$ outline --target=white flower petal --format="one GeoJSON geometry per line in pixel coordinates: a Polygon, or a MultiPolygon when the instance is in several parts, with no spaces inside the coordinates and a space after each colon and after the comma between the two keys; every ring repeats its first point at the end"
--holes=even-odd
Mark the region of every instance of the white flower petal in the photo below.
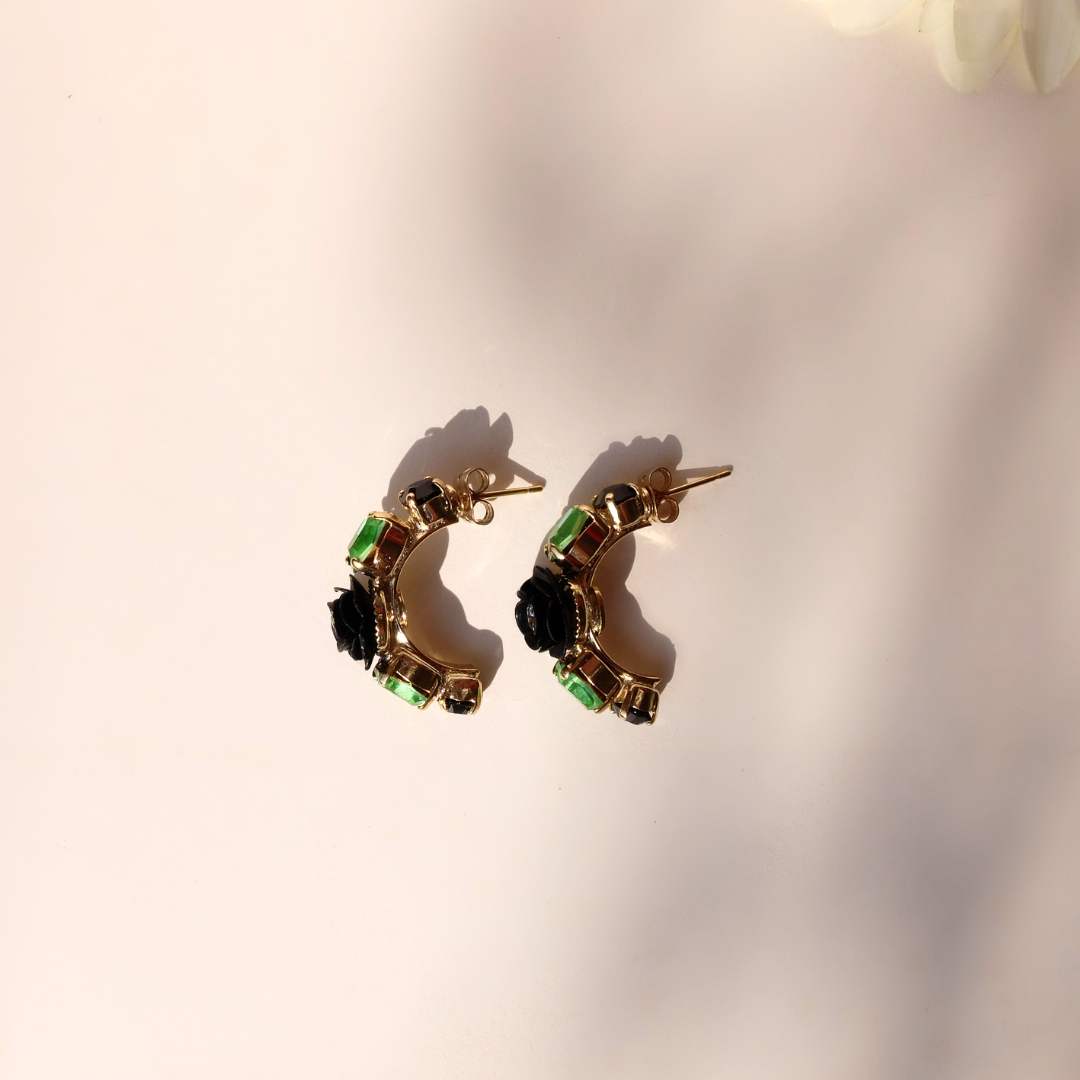
{"type": "Polygon", "coordinates": [[[1021,0],[955,0],[954,11],[954,30],[957,55],[960,60],[970,62],[982,60],[991,55],[1012,31],[1021,13],[1021,0]]]}
{"type": "Polygon", "coordinates": [[[919,26],[920,32],[931,32],[937,30],[947,21],[951,22],[953,18],[953,0],[925,0],[920,17],[920,22],[919,26]]]}
{"type": "Polygon", "coordinates": [[[1040,92],[1045,93],[1057,88],[1071,70],[1080,55],[1080,12],[1077,7],[1077,0],[1025,0],[1022,21],[1024,47],[1028,64],[1040,92]]]}
{"type": "Polygon", "coordinates": [[[907,5],[910,0],[833,0],[831,11],[833,25],[839,30],[847,32],[866,32],[877,28],[893,17],[907,5]]]}
{"type": "Polygon", "coordinates": [[[967,92],[982,89],[994,76],[1006,58],[1016,36],[1017,29],[1015,25],[995,51],[985,58],[972,62],[965,62],[957,56],[953,23],[948,20],[937,32],[935,36],[939,64],[946,78],[956,89],[967,92]]]}

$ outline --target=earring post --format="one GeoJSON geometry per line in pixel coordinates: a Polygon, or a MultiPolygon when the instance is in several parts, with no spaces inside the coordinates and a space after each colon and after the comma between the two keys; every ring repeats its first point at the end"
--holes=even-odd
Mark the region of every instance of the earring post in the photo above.
{"type": "Polygon", "coordinates": [[[686,491],[692,488],[729,476],[733,471],[733,466],[727,466],[713,474],[695,479],[670,488],[666,491],[662,493],[665,497],[686,491]]]}
{"type": "Polygon", "coordinates": [[[544,490],[543,485],[531,485],[525,487],[487,491],[473,493],[475,498],[486,500],[497,497],[527,493],[539,492],[544,490]]]}

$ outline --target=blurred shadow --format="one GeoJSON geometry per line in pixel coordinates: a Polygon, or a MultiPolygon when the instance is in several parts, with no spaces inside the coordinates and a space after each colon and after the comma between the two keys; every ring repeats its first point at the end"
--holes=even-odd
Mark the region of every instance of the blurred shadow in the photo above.
{"type": "Polygon", "coordinates": [[[1080,231],[1074,214],[1054,219],[1035,264],[1018,272],[988,331],[981,362],[953,411],[949,442],[941,444],[941,468],[927,494],[926,524],[913,560],[912,591],[917,597],[903,626],[907,671],[919,674],[897,683],[876,744],[879,759],[902,763],[888,775],[866,776],[853,794],[858,806],[845,846],[847,882],[860,881],[859,904],[888,911],[897,896],[910,897],[905,929],[928,960],[918,978],[909,976],[878,1075],[900,1079],[948,1061],[951,1040],[959,1040],[1002,920],[1001,909],[1029,861],[1053,792],[1069,766],[1047,748],[1068,744],[1075,729],[1075,705],[1033,707],[1033,688],[1053,683],[1053,626],[1074,551],[1072,509],[1058,498],[1053,485],[1016,482],[1048,467],[1037,448],[1060,358],[1054,354],[1055,334],[1074,301],[1075,266],[1080,265],[1080,231]],[[977,655],[970,650],[971,627],[981,621],[1002,626],[1000,634],[983,634],[977,655]],[[963,708],[943,706],[974,673],[977,677],[963,695],[963,708]],[[1005,568],[1022,574],[1023,590],[1012,593],[1005,568]],[[1008,716],[1028,716],[1024,726],[1012,728],[1008,716]],[[1008,753],[997,747],[1009,733],[1008,753]]]}
{"type": "MultiPolygon", "coordinates": [[[[706,370],[724,381],[730,402],[784,440],[782,457],[854,441],[896,386],[932,391],[918,406],[897,395],[894,414],[922,430],[938,406],[949,412],[937,464],[920,496],[904,495],[917,522],[904,555],[880,564],[899,584],[873,580],[885,597],[907,596],[905,606],[866,605],[863,635],[833,661],[844,704],[865,694],[865,720],[817,766],[835,809],[823,811],[818,789],[799,796],[809,831],[794,843],[815,864],[834,853],[801,931],[824,947],[823,987],[867,972],[878,979],[895,941],[910,942],[910,963],[859,989],[875,1010],[890,1010],[866,1071],[885,1078],[942,1075],[939,1038],[960,1026],[979,980],[1004,893],[1023,871],[1048,788],[1046,755],[1077,714],[1074,691],[1060,683],[1062,582],[1073,581],[1076,527],[1069,477],[1054,468],[1066,443],[1045,434],[1048,378],[1062,358],[1080,263],[1074,169],[1062,154],[1065,114],[1029,112],[998,98],[1011,135],[1009,158],[1034,164],[1011,174],[992,156],[954,158],[949,151],[983,123],[965,99],[929,95],[902,113],[917,138],[873,139],[892,106],[893,88],[868,81],[867,95],[826,129],[814,122],[821,98],[792,92],[800,72],[812,90],[817,76],[801,60],[767,85],[758,62],[744,83],[736,65],[714,64],[699,85],[739,108],[701,112],[658,169],[656,141],[641,136],[637,91],[646,62],[658,85],[691,57],[700,7],[668,6],[623,27],[652,33],[650,50],[616,62],[609,33],[558,35],[514,7],[477,52],[476,147],[486,220],[495,220],[492,259],[526,302],[573,327],[576,337],[650,372],[658,355],[689,385],[706,370]],[[882,297],[901,288],[944,375],[978,349],[981,359],[958,379],[962,394],[907,380],[909,359],[887,347],[895,334],[871,329],[866,313],[893,315],[882,297]],[[915,264],[953,308],[970,296],[984,301],[963,316],[970,335],[940,344],[947,306],[906,275],[915,264]],[[755,189],[779,182],[792,159],[808,163],[787,209],[755,189]],[[985,623],[1001,625],[994,655],[967,646],[985,623]],[[979,239],[1023,205],[1023,229],[999,230],[996,249],[979,239]],[[981,176],[1000,177],[1016,195],[982,195],[981,176]],[[792,394],[793,376],[810,367],[814,390],[792,394]],[[890,667],[867,684],[867,655],[890,667]],[[979,279],[980,259],[999,260],[999,272],[979,279]],[[882,342],[881,355],[852,348],[863,341],[882,342]],[[976,209],[985,197],[1001,205],[993,214],[976,209]],[[1026,729],[1023,756],[1009,741],[1026,729]],[[1014,462],[1007,476],[986,464],[1014,462]]],[[[656,987],[677,987],[714,957],[723,978],[696,975],[717,1017],[746,989],[752,965],[773,964],[779,921],[762,900],[802,888],[797,877],[766,884],[778,863],[761,858],[764,843],[789,844],[787,828],[768,841],[770,796],[747,793],[748,814],[730,823],[709,817],[685,792],[718,766],[688,758],[671,771],[670,824],[656,842],[629,845],[620,892],[631,911],[621,948],[595,970],[595,1004],[583,1019],[577,1052],[604,1076],[633,1031],[668,1022],[656,987]]],[[[610,554],[596,580],[604,591],[613,656],[627,639],[675,658],[672,643],[649,627],[625,585],[636,553],[632,536],[610,554]]],[[[586,502],[603,487],[682,460],[678,441],[641,438],[602,453],[569,494],[567,504],[586,502]]],[[[783,610],[753,632],[779,683],[803,677],[773,641],[785,633],[783,610]]],[[[839,502],[824,518],[839,539],[860,536],[862,509],[839,502]]],[[[772,501],[782,504],[793,458],[770,480],[772,501]]],[[[816,623],[793,597],[791,616],[816,623]]],[[[836,461],[857,482],[857,462],[836,461]]],[[[660,671],[662,655],[639,666],[660,671]]]]}
{"type": "Polygon", "coordinates": [[[430,428],[408,451],[391,476],[382,505],[384,512],[400,512],[398,492],[426,474],[453,483],[459,474],[474,466],[481,466],[492,476],[492,488],[509,486],[516,476],[530,484],[545,483],[544,479],[510,458],[509,451],[513,441],[513,426],[506,412],[491,423],[487,408],[462,409],[442,427],[430,428]]]}
{"type": "MultiPolygon", "coordinates": [[[[602,561],[595,574],[594,583],[603,596],[606,623],[601,642],[614,660],[632,670],[662,677],[662,687],[670,681],[675,670],[676,651],[670,639],[656,630],[645,620],[638,601],[625,586],[636,557],[636,536],[632,534],[619,542],[602,561]]],[[[573,487],[564,508],[578,504],[590,504],[597,493],[610,484],[621,482],[636,482],[644,475],[659,467],[670,469],[675,484],[684,477],[677,469],[682,456],[682,445],[674,435],[662,439],[637,436],[628,444],[615,442],[599,455],[573,487]]],[[[535,561],[539,565],[548,565],[542,544],[535,561]]],[[[714,470],[702,467],[684,474],[687,478],[714,470]]]]}
{"type": "MultiPolygon", "coordinates": [[[[408,636],[420,649],[445,662],[477,666],[485,688],[490,686],[504,658],[503,642],[495,632],[471,626],[460,599],[442,583],[441,570],[449,547],[449,533],[445,529],[424,542],[410,557],[400,578],[400,592],[409,614],[408,636]]],[[[431,428],[407,452],[391,476],[382,505],[384,511],[402,513],[397,493],[426,474],[453,483],[459,474],[477,465],[491,473],[493,487],[509,486],[517,475],[529,483],[544,483],[544,479],[508,457],[513,440],[512,422],[505,412],[492,423],[484,406],[460,411],[441,428],[431,428]]]]}

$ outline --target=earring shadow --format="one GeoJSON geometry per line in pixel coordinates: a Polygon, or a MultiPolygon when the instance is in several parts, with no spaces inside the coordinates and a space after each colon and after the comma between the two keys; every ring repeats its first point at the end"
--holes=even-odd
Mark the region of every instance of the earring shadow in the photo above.
{"type": "MultiPolygon", "coordinates": [[[[449,534],[444,529],[421,544],[409,558],[400,580],[401,595],[409,616],[408,636],[418,647],[443,662],[468,664],[479,669],[485,690],[492,684],[505,656],[501,637],[492,631],[470,625],[462,602],[442,581],[441,570],[449,548],[449,534]]],[[[543,484],[545,480],[510,458],[509,451],[513,441],[513,426],[505,412],[491,423],[487,409],[482,407],[460,411],[443,426],[430,429],[410,448],[392,474],[382,505],[383,511],[402,513],[397,493],[428,474],[453,484],[460,473],[476,465],[490,473],[492,488],[510,486],[516,476],[531,484],[543,484]]]]}
{"type": "Polygon", "coordinates": [[[504,658],[503,642],[499,635],[490,630],[475,627],[470,624],[461,601],[441,580],[441,570],[449,548],[449,535],[445,528],[420,545],[409,558],[399,580],[399,591],[409,619],[407,631],[410,639],[418,648],[445,663],[477,667],[485,689],[490,685],[504,658]]]}
{"type": "Polygon", "coordinates": [[[491,423],[487,409],[482,407],[461,410],[442,427],[431,428],[410,448],[391,476],[382,505],[383,511],[398,512],[402,509],[397,494],[414,481],[428,475],[453,483],[461,472],[474,466],[481,466],[490,474],[492,488],[510,486],[515,477],[520,477],[529,484],[545,484],[544,479],[510,458],[509,452],[514,436],[511,420],[505,412],[491,423]]]}

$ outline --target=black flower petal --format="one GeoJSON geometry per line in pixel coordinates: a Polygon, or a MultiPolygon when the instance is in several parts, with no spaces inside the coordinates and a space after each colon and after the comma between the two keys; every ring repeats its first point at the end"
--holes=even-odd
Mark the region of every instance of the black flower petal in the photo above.
{"type": "Polygon", "coordinates": [[[576,613],[572,595],[566,583],[546,567],[534,567],[533,576],[518,589],[519,602],[515,609],[516,622],[529,648],[538,651],[547,651],[553,656],[561,656],[575,627],[576,613]]]}
{"type": "Polygon", "coordinates": [[[338,589],[339,596],[327,604],[331,611],[331,626],[339,652],[346,651],[355,660],[364,662],[365,669],[369,668],[376,653],[376,626],[373,600],[366,589],[354,575],[350,590],[338,589]]]}

